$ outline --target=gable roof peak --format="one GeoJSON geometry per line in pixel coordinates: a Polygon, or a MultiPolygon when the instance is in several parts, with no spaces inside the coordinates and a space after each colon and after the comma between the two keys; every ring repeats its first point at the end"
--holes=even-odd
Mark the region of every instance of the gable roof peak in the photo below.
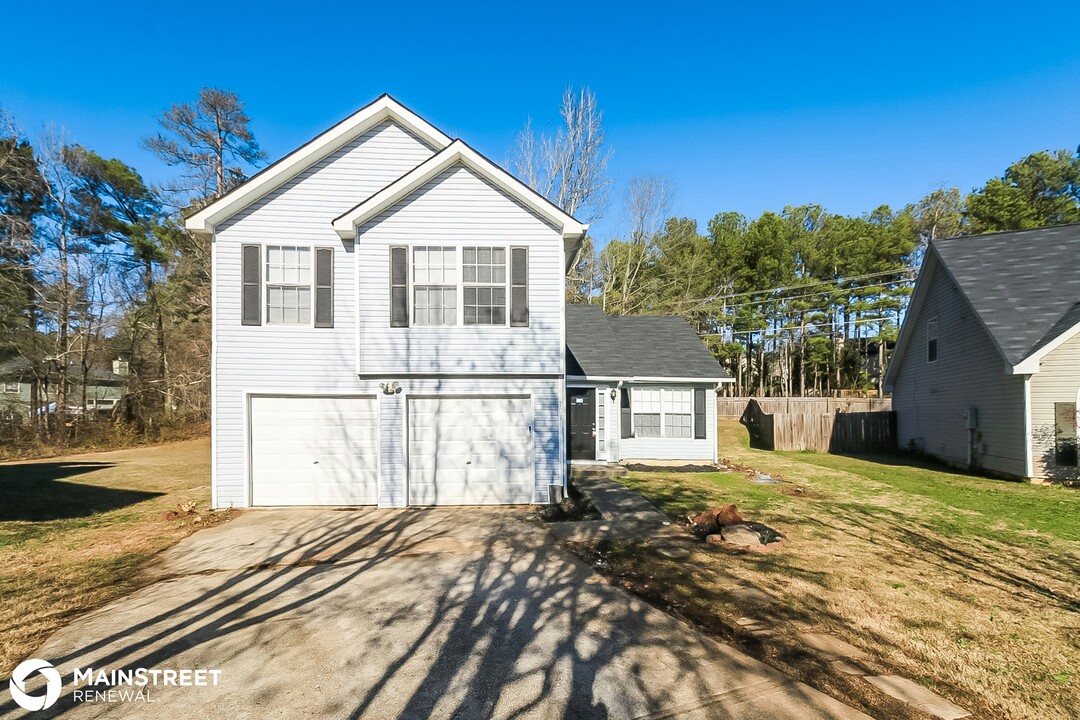
{"type": "Polygon", "coordinates": [[[185,228],[197,234],[208,236],[212,234],[215,226],[291,179],[312,165],[384,121],[391,120],[404,128],[438,151],[451,144],[452,139],[389,94],[384,93],[374,100],[254,175],[219,199],[192,213],[185,220],[185,228]]]}

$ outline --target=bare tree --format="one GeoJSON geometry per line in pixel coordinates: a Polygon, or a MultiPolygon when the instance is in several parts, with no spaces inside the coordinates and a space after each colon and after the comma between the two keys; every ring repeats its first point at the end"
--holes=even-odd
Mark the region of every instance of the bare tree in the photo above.
{"type": "Polygon", "coordinates": [[[561,126],[554,135],[535,134],[530,120],[519,134],[511,160],[518,176],[527,184],[566,212],[586,222],[591,222],[601,217],[606,204],[610,182],[607,176],[607,166],[612,152],[604,145],[603,113],[598,108],[595,94],[587,88],[577,91],[568,87],[564,92],[560,108],[561,126]]]}
{"type": "Polygon", "coordinates": [[[673,191],[666,177],[657,175],[632,177],[627,188],[624,208],[629,226],[629,248],[625,255],[621,270],[623,290],[619,310],[620,314],[628,314],[636,309],[633,303],[643,266],[651,254],[656,237],[670,214],[673,201],[673,191]]]}
{"type": "Polygon", "coordinates": [[[143,145],[170,166],[184,166],[187,170],[183,176],[184,182],[172,188],[190,202],[206,202],[218,199],[246,178],[246,168],[259,166],[266,158],[249,128],[250,119],[235,92],[214,88],[202,88],[195,103],[176,103],[157,120],[165,132],[145,138],[143,145]]]}

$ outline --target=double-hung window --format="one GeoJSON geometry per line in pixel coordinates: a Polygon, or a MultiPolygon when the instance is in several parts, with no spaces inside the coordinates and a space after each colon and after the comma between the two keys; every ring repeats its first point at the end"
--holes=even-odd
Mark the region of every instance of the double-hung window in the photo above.
{"type": "Polygon", "coordinates": [[[506,325],[506,249],[501,247],[464,247],[463,252],[463,320],[465,325],[506,325]]]}
{"type": "Polygon", "coordinates": [[[292,246],[266,246],[266,324],[295,324],[306,325],[311,323],[311,248],[292,246]]]}
{"type": "Polygon", "coordinates": [[[414,321],[415,325],[457,325],[457,251],[455,247],[421,246],[413,249],[413,273],[414,321]]]}
{"type": "Polygon", "coordinates": [[[20,385],[18,381],[5,381],[3,384],[3,392],[9,394],[18,393],[20,389],[20,385]]]}
{"type": "Polygon", "coordinates": [[[689,388],[634,388],[632,401],[633,413],[634,435],[638,437],[693,438],[693,390],[689,388]]]}

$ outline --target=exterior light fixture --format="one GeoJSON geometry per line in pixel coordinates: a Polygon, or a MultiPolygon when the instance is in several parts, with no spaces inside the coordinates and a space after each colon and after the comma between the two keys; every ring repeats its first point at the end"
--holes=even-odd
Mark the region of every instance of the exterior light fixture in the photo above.
{"type": "Polygon", "coordinates": [[[401,392],[401,385],[396,381],[386,383],[380,383],[379,388],[384,394],[389,395],[397,394],[401,392]]]}
{"type": "Polygon", "coordinates": [[[610,396],[611,400],[615,400],[617,396],[617,391],[614,387],[610,391],[610,396]]]}

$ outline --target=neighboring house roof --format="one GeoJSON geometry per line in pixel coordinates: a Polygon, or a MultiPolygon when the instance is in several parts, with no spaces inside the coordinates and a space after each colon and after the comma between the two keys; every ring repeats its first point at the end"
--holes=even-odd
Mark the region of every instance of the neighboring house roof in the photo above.
{"type": "Polygon", "coordinates": [[[190,214],[185,221],[186,228],[196,234],[211,235],[215,226],[291,179],[316,162],[324,158],[382,122],[392,120],[413,133],[438,151],[451,143],[450,138],[389,95],[383,94],[374,101],[256,174],[211,204],[190,214]]]}
{"type": "Polygon", "coordinates": [[[333,220],[333,228],[344,239],[355,239],[357,226],[386,210],[449,168],[460,165],[472,170],[559,229],[564,239],[567,262],[571,262],[577,247],[588,226],[579,222],[545,198],[459,139],[456,139],[448,146],[382,189],[333,220]]]}
{"type": "Polygon", "coordinates": [[[567,376],[612,379],[690,379],[708,381],[727,381],[732,377],[717,361],[685,320],[676,316],[606,316],[600,307],[593,305],[566,305],[567,376]]]}
{"type": "MultiPolygon", "coordinates": [[[[1037,229],[958,237],[932,241],[908,313],[909,318],[916,317],[925,286],[929,285],[934,272],[944,271],[972,308],[1013,373],[1038,373],[1038,361],[1068,338],[1080,332],[1080,263],[1076,262],[1080,247],[1080,223],[1037,229]]],[[[897,353],[887,375],[886,384],[890,384],[898,370],[911,330],[906,322],[897,345],[897,353]]]]}
{"type": "MultiPolygon", "coordinates": [[[[29,382],[31,371],[30,363],[20,355],[0,362],[0,378],[14,379],[19,378],[29,382]]],[[[126,385],[128,381],[128,376],[114,374],[110,368],[91,366],[87,373],[87,379],[92,384],[126,385]]],[[[78,363],[69,363],[68,372],[68,379],[72,382],[79,382],[82,378],[82,372],[78,363]]],[[[55,369],[50,368],[50,381],[56,374],[55,369]]]]}

